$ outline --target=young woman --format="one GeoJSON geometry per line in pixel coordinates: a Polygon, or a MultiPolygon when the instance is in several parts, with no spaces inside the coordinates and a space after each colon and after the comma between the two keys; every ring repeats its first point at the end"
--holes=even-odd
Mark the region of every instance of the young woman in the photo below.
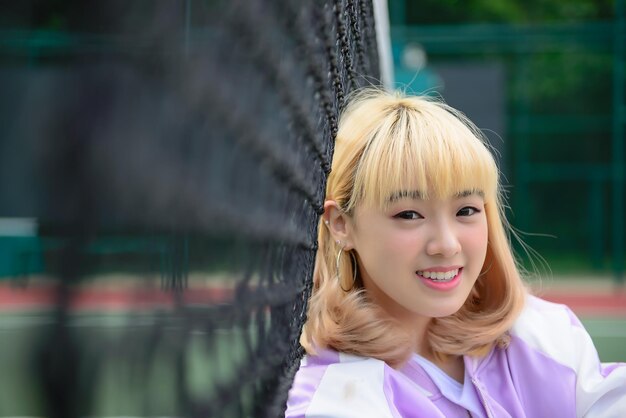
{"type": "Polygon", "coordinates": [[[353,97],[342,115],[326,193],[325,212],[320,222],[313,293],[300,343],[307,349],[289,395],[286,417],[516,417],[626,417],[626,364],[601,365],[590,337],[568,307],[545,302],[527,294],[511,251],[506,223],[503,213],[497,166],[478,129],[454,109],[430,99],[366,89],[353,97]]]}

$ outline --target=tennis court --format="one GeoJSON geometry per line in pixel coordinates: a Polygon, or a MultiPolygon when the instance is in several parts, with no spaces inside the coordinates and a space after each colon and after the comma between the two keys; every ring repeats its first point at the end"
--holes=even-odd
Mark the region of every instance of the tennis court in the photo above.
{"type": "MultiPolygon", "coordinates": [[[[73,352],[63,353],[58,367],[74,364],[79,373],[76,378],[84,393],[91,393],[91,398],[83,401],[84,409],[94,416],[180,416],[180,389],[184,388],[193,396],[201,398],[213,397],[220,384],[227,384],[237,377],[233,374],[246,359],[245,353],[256,336],[249,331],[256,328],[252,321],[247,333],[237,327],[227,326],[204,330],[188,328],[194,326],[175,314],[173,293],[161,290],[157,282],[150,286],[153,278],[104,275],[84,284],[73,296],[65,323],[69,341],[64,347],[73,347],[73,352]],[[184,361],[185,383],[181,385],[179,361],[184,361]]],[[[59,333],[55,288],[42,278],[36,278],[25,285],[18,280],[0,282],[0,393],[0,416],[46,416],[45,401],[41,395],[47,347],[51,333],[59,333]]],[[[192,290],[183,296],[188,310],[196,306],[211,306],[230,302],[233,296],[227,280],[219,275],[198,277],[191,274],[189,286],[192,290]]]]}
{"type": "MultiPolygon", "coordinates": [[[[68,321],[69,329],[81,354],[79,359],[81,373],[80,382],[92,385],[91,416],[162,416],[175,415],[180,411],[177,399],[178,371],[170,356],[172,349],[182,337],[181,325],[162,313],[170,308],[167,300],[163,299],[129,306],[121,290],[112,293],[100,292],[100,297],[83,293],[84,302],[78,301],[68,321]],[[156,328],[163,330],[156,340],[153,332],[156,328]]],[[[40,416],[45,415],[39,391],[40,379],[37,349],[42,339],[54,325],[54,313],[46,303],[44,296],[5,286],[0,294],[3,308],[0,317],[0,416],[40,416]],[[13,303],[6,303],[10,295],[13,303]]],[[[201,330],[194,330],[185,344],[184,359],[186,363],[186,387],[193,396],[201,397],[214,396],[221,383],[236,381],[235,369],[246,363],[246,345],[257,337],[252,326],[248,329],[237,328],[219,329],[209,335],[201,330]]],[[[576,287],[567,291],[562,288],[545,291],[544,297],[558,301],[570,302],[593,338],[601,359],[606,362],[626,360],[626,304],[622,304],[624,295],[612,292],[594,292],[576,287]]],[[[220,297],[228,297],[227,289],[220,297]]]]}

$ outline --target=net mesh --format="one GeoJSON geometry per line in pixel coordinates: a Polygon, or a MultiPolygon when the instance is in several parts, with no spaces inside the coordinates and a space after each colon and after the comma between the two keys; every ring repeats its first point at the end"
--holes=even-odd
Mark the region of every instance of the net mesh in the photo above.
{"type": "Polygon", "coordinates": [[[129,415],[215,417],[282,417],[288,390],[303,352],[297,341],[305,318],[316,248],[316,225],[323,208],[324,187],[330,166],[338,115],[349,92],[363,85],[378,83],[378,62],[372,5],[368,0],[311,1],[284,0],[178,1],[106,1],[96,5],[80,1],[26,1],[3,5],[0,38],[1,137],[0,152],[0,183],[0,217],[36,219],[36,229],[17,253],[18,268],[1,282],[4,305],[0,327],[2,365],[22,358],[0,378],[0,414],[63,417],[129,415]]]}

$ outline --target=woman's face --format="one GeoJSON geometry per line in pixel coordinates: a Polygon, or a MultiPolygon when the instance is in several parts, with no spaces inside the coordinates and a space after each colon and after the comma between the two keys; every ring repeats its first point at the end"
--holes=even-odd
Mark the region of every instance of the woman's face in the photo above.
{"type": "Polygon", "coordinates": [[[392,200],[387,210],[362,207],[357,207],[349,223],[349,245],[357,254],[361,277],[368,292],[377,303],[398,319],[414,319],[415,315],[427,318],[448,316],[456,312],[466,300],[481,271],[486,255],[488,230],[483,197],[479,192],[464,192],[446,199],[422,199],[418,192],[401,194],[392,200]]]}

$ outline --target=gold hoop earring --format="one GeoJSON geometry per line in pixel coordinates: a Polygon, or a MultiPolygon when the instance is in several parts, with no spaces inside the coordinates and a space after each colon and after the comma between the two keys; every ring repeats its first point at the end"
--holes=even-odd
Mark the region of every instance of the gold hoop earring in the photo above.
{"type": "Polygon", "coordinates": [[[342,286],[340,272],[339,267],[339,263],[341,255],[343,252],[343,246],[342,246],[337,254],[336,263],[337,279],[342,290],[347,293],[353,289],[356,281],[356,275],[357,265],[355,257],[350,251],[350,253],[353,270],[353,279],[352,284],[350,288],[346,289],[342,286]]]}

